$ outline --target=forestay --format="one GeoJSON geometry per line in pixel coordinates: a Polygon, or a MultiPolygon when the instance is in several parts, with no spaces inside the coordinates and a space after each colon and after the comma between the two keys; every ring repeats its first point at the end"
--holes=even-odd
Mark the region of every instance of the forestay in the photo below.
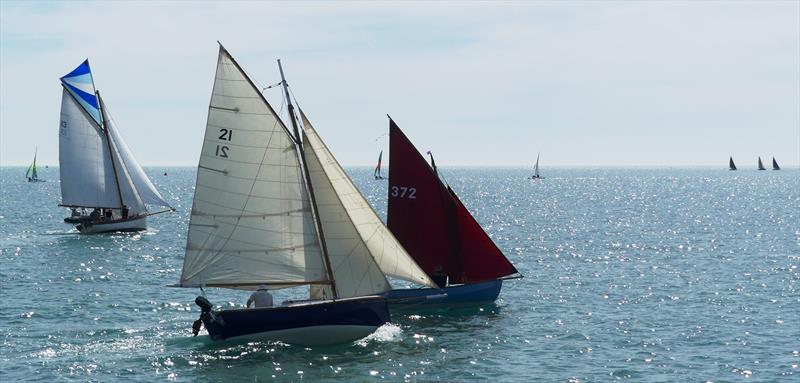
{"type": "Polygon", "coordinates": [[[115,135],[115,128],[111,121],[101,97],[98,95],[105,128],[109,134],[111,143],[111,153],[114,164],[114,170],[117,172],[116,181],[122,200],[122,205],[127,207],[131,214],[139,214],[147,211],[132,181],[129,173],[123,161],[119,148],[118,143],[124,143],[119,135],[115,135]]]}
{"type": "Polygon", "coordinates": [[[325,145],[302,111],[301,112],[304,128],[304,148],[307,165],[314,191],[319,218],[321,222],[339,297],[348,297],[379,293],[391,289],[385,278],[384,273],[419,284],[435,287],[436,286],[411,258],[388,230],[325,145]]]}
{"type": "Polygon", "coordinates": [[[284,286],[309,283],[327,283],[327,277],[308,197],[303,184],[303,178],[295,143],[274,111],[224,48],[220,47],[218,62],[201,157],[199,162],[194,200],[190,221],[186,252],[180,284],[185,287],[212,286],[251,289],[262,283],[284,286]]]}

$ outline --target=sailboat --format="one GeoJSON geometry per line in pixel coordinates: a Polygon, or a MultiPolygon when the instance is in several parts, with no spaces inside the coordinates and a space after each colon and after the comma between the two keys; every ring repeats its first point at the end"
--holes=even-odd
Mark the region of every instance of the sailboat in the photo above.
{"type": "Polygon", "coordinates": [[[383,150],[381,150],[379,154],[378,161],[376,167],[374,171],[374,178],[377,180],[381,180],[385,178],[381,175],[382,156],[383,150]]]}
{"type": "Polygon", "coordinates": [[[540,153],[538,153],[537,156],[533,171],[534,171],[532,177],[531,175],[531,179],[541,179],[542,177],[540,176],[539,169],[539,161],[540,153]]]}
{"type": "Polygon", "coordinates": [[[772,170],[779,170],[781,169],[776,161],[776,160],[773,156],[772,163],[772,170]]]}
{"type": "Polygon", "coordinates": [[[33,162],[27,169],[25,177],[27,178],[28,182],[45,182],[45,180],[40,180],[38,177],[36,162],[38,152],[38,148],[36,148],[34,157],[33,162]]]}
{"type": "MultiPolygon", "coordinates": [[[[444,292],[447,297],[427,302],[437,305],[472,304],[493,302],[499,294],[504,279],[521,277],[517,270],[503,254],[470,213],[453,190],[440,180],[432,153],[430,165],[390,117],[390,153],[389,157],[388,226],[394,235],[413,258],[444,292]]],[[[429,288],[394,290],[389,293],[390,298],[407,298],[435,293],[429,288]]]]}
{"type": "Polygon", "coordinates": [[[138,231],[147,229],[146,216],[174,210],[163,198],[151,182],[123,140],[100,94],[95,88],[89,63],[87,59],[72,71],[60,79],[63,89],[59,133],[59,153],[62,205],[71,209],[71,216],[64,219],[66,223],[75,224],[78,231],[85,234],[119,231],[138,231]],[[161,206],[168,209],[151,213],[146,208],[146,204],[161,206]]]}
{"type": "Polygon", "coordinates": [[[758,160],[758,170],[766,170],[766,169],[763,164],[761,159],[759,155],[758,160]]]}
{"type": "Polygon", "coordinates": [[[729,170],[733,171],[737,170],[737,168],[731,156],[729,159],[729,170]]]}
{"type": "Polygon", "coordinates": [[[216,74],[198,170],[184,261],[179,287],[254,290],[262,284],[274,289],[309,286],[309,300],[291,301],[276,307],[216,310],[204,295],[194,300],[201,308],[201,316],[194,324],[195,336],[204,325],[212,340],[245,339],[278,340],[292,344],[321,345],[349,342],[366,336],[390,320],[387,298],[383,294],[391,289],[385,273],[423,285],[436,286],[392,235],[340,166],[302,112],[303,132],[302,136],[280,62],[279,66],[293,134],[227,50],[220,44],[216,74]]]}

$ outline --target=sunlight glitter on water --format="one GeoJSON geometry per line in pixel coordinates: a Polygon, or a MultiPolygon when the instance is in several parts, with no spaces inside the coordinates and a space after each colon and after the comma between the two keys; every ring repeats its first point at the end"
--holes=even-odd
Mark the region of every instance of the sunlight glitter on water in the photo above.
{"type": "MultiPolygon", "coordinates": [[[[524,169],[442,169],[454,189],[525,278],[505,282],[497,304],[470,309],[392,314],[392,324],[355,343],[325,348],[298,347],[277,342],[215,343],[203,335],[193,339],[189,328],[200,312],[193,301],[199,291],[164,287],[176,283],[181,270],[188,210],[191,204],[194,169],[169,169],[169,177],[153,177],[159,189],[184,209],[152,218],[149,231],[133,235],[81,236],[61,222],[67,210],[58,207],[58,181],[31,185],[17,177],[18,169],[0,167],[0,277],[3,283],[0,298],[0,369],[10,382],[36,376],[44,380],[230,381],[234,380],[387,381],[611,381],[793,381],[798,375],[800,327],[800,179],[795,170],[769,173],[719,171],[711,169],[552,169],[543,183],[526,181],[524,169]]],[[[372,182],[370,169],[351,169],[351,176],[382,215],[386,212],[386,182],[372,182]]],[[[214,302],[240,308],[248,296],[242,292],[207,289],[214,302]]],[[[43,176],[57,180],[57,167],[43,170],[43,176]]]]}

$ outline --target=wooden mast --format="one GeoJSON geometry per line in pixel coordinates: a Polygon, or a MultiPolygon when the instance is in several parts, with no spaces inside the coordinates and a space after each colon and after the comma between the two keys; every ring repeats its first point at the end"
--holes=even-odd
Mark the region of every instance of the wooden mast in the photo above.
{"type": "Polygon", "coordinates": [[[95,92],[98,100],[98,105],[100,109],[100,114],[102,129],[105,134],[111,162],[118,194],[120,202],[120,208],[123,208],[125,206],[121,191],[118,175],[114,158],[114,154],[108,129],[105,122],[103,110],[103,102],[100,96],[99,90],[95,92]]]}
{"type": "Polygon", "coordinates": [[[299,149],[298,151],[302,162],[303,171],[308,190],[310,200],[315,218],[315,222],[317,227],[321,247],[326,267],[327,276],[330,281],[331,291],[333,295],[333,299],[338,299],[338,293],[336,287],[336,282],[334,278],[323,231],[322,223],[320,219],[309,171],[307,165],[300,133],[295,114],[294,109],[288,89],[288,84],[285,79],[280,60],[281,59],[277,59],[278,64],[282,82],[281,80],[287,102],[287,106],[291,123],[293,127],[296,144],[298,145],[299,149]]]}

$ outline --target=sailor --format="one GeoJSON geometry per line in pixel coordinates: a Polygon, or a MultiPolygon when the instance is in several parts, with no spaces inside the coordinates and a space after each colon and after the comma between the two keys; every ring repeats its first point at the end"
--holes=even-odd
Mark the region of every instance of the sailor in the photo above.
{"type": "Polygon", "coordinates": [[[96,223],[100,221],[100,215],[101,217],[100,210],[97,208],[95,208],[90,214],[90,218],[93,223],[96,223]]]}
{"type": "Polygon", "coordinates": [[[127,219],[129,214],[129,210],[127,206],[125,205],[123,205],[121,212],[122,219],[127,219]]]}
{"type": "Polygon", "coordinates": [[[257,291],[253,292],[248,300],[246,304],[248,308],[254,303],[255,308],[269,307],[273,307],[273,296],[269,293],[266,285],[259,285],[257,291]]]}
{"type": "Polygon", "coordinates": [[[448,274],[444,273],[441,265],[437,265],[435,271],[430,276],[431,280],[435,283],[441,288],[447,287],[448,278],[448,274]]]}
{"type": "Polygon", "coordinates": [[[112,219],[112,209],[105,209],[105,211],[104,216],[106,220],[111,221],[112,219]]]}

